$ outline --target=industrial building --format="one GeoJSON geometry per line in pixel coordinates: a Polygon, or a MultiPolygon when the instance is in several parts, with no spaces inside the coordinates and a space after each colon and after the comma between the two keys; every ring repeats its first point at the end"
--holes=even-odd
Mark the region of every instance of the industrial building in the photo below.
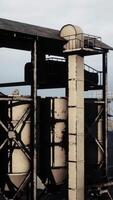
{"type": "Polygon", "coordinates": [[[113,50],[113,48],[103,42],[101,38],[96,36],[84,33],[80,27],[69,24],[63,26],[60,30],[56,30],[3,19],[0,19],[0,48],[6,48],[17,49],[31,52],[30,62],[25,63],[24,70],[24,81],[20,82],[0,83],[0,88],[27,86],[29,85],[32,93],[28,96],[23,96],[16,91],[12,94],[6,95],[0,92],[0,200],[14,200],[18,199],[25,200],[85,200],[108,199],[113,199],[113,147],[112,143],[113,137],[112,119],[108,124],[107,73],[107,55],[109,50],[113,50]],[[65,97],[40,97],[38,93],[39,89],[48,89],[59,88],[65,88],[65,97]],[[100,55],[100,59],[103,63],[99,70],[84,63],[84,57],[93,55],[100,55]],[[86,91],[101,91],[101,98],[89,98],[84,96],[86,91]]]}

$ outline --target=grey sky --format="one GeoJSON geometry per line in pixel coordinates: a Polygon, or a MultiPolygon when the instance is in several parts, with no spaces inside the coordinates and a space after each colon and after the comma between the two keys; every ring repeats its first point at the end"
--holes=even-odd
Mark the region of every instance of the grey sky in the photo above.
{"type": "MultiPolygon", "coordinates": [[[[65,24],[70,23],[81,26],[84,32],[96,35],[102,37],[102,40],[112,46],[113,46],[113,0],[77,0],[47,0],[49,1],[43,0],[0,0],[0,18],[5,18],[13,20],[18,21],[29,23],[41,26],[50,27],[50,28],[59,29],[65,24]]],[[[27,59],[27,55],[25,52],[23,57],[23,53],[18,55],[14,57],[12,61],[10,54],[17,55],[17,52],[11,51],[7,50],[7,60],[6,57],[6,51],[2,52],[0,51],[0,61],[4,66],[4,70],[6,65],[12,63],[12,71],[15,65],[17,65],[18,60],[19,66],[23,64],[27,59]],[[22,62],[20,60],[22,56],[22,62]]],[[[109,78],[110,88],[113,89],[112,83],[113,75],[112,65],[113,61],[113,52],[110,52],[109,57],[109,78]]],[[[14,70],[15,80],[17,76],[17,74],[14,70]]],[[[9,74],[11,78],[11,71],[9,71],[9,74]]],[[[92,62],[90,58],[88,63],[92,62]]],[[[5,75],[5,69],[3,73],[5,75]]],[[[94,58],[93,60],[95,65],[94,58]]],[[[1,64],[0,69],[1,71],[1,64]]]]}
{"type": "Polygon", "coordinates": [[[8,0],[1,0],[0,5],[0,17],[4,18],[8,18],[13,20],[22,21],[35,24],[42,26],[48,26],[52,28],[59,28],[66,23],[71,23],[76,24],[81,26],[85,32],[92,32],[95,34],[104,35],[105,31],[107,36],[108,35],[112,33],[112,28],[111,30],[113,19],[113,10],[112,12],[113,6],[113,1],[111,0],[103,1],[105,0],[77,0],[79,1],[73,0],[47,0],[49,1],[41,0],[8,0]]]}

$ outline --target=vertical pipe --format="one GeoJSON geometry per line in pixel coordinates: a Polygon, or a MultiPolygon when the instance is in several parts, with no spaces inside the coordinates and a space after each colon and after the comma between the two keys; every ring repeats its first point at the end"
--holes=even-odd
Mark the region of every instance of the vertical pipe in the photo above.
{"type": "Polygon", "coordinates": [[[107,176],[107,94],[108,90],[107,85],[107,52],[105,52],[102,54],[103,64],[103,95],[104,107],[103,111],[104,109],[103,118],[103,126],[104,142],[104,148],[105,152],[104,157],[105,155],[104,159],[105,163],[105,172],[107,176]]]}
{"type": "Polygon", "coordinates": [[[31,93],[33,101],[32,108],[32,115],[33,119],[32,121],[33,125],[32,123],[33,129],[32,127],[33,132],[33,136],[32,141],[33,142],[32,149],[33,147],[32,152],[32,180],[31,180],[32,182],[31,197],[33,200],[37,200],[37,39],[34,39],[33,51],[32,54],[33,70],[33,81],[31,87],[31,93]]]}

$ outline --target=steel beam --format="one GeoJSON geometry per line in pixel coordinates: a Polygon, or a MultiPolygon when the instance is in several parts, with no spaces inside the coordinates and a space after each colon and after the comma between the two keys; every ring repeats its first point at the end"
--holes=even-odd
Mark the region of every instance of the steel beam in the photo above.
{"type": "Polygon", "coordinates": [[[34,39],[34,44],[32,54],[33,71],[33,81],[31,87],[31,95],[33,100],[32,107],[32,130],[33,132],[32,135],[33,133],[32,144],[33,142],[32,146],[33,150],[32,148],[32,162],[31,166],[32,174],[31,187],[32,185],[31,190],[31,199],[36,200],[37,200],[37,38],[34,39]]]}
{"type": "Polygon", "coordinates": [[[108,90],[107,75],[107,52],[104,52],[102,55],[103,67],[102,65],[103,69],[103,99],[104,103],[103,108],[104,109],[103,114],[103,126],[104,142],[105,155],[104,159],[105,165],[105,171],[107,176],[107,96],[108,90]]]}
{"type": "Polygon", "coordinates": [[[11,82],[7,83],[0,83],[0,87],[11,87],[20,86],[24,86],[31,85],[27,83],[23,81],[24,82],[13,82],[9,83],[11,82]]]}

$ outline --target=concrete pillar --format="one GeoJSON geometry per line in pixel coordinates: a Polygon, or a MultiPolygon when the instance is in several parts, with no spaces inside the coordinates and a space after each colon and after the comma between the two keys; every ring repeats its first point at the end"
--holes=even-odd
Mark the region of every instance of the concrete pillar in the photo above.
{"type": "Polygon", "coordinates": [[[60,34],[62,38],[63,36],[66,40],[67,38],[66,34],[67,35],[69,40],[67,44],[68,45],[65,45],[67,56],[68,54],[68,141],[69,139],[68,146],[68,150],[69,148],[68,155],[68,200],[84,200],[84,58],[78,55],[76,55],[76,51],[73,51],[74,49],[81,48],[81,43],[83,46],[83,41],[78,44],[77,40],[78,41],[80,41],[80,37],[83,38],[82,30],[71,25],[67,25],[62,28],[60,34]],[[75,39],[75,43],[73,39],[72,39],[72,43],[70,38],[76,38],[75,39]],[[79,35],[79,40],[77,39],[77,35],[79,35]],[[73,46],[70,45],[68,44],[72,44],[73,42],[73,46]],[[80,36],[80,32],[81,32],[81,36],[80,36]],[[72,53],[70,53],[71,51],[72,49],[72,53]],[[71,37],[68,36],[70,35],[71,37]],[[69,55],[68,53],[69,50],[69,55]]]}
{"type": "Polygon", "coordinates": [[[68,124],[69,144],[68,165],[68,178],[69,176],[68,185],[69,190],[68,194],[69,200],[74,200],[72,199],[79,200],[83,200],[84,198],[84,72],[83,57],[82,57],[75,55],[72,55],[68,56],[68,84],[68,92],[69,90],[68,97],[68,124]]]}

